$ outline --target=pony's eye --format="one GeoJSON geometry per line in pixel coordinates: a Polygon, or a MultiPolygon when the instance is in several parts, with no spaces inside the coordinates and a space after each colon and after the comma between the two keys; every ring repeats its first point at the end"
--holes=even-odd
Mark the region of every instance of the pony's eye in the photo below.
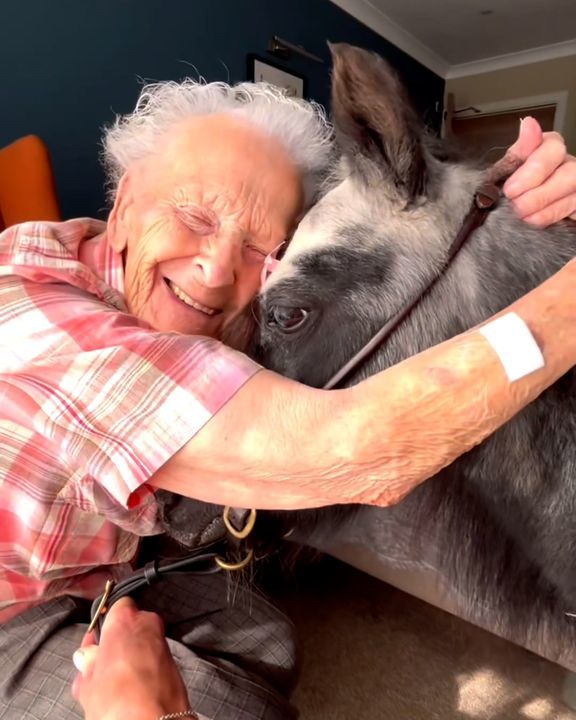
{"type": "Polygon", "coordinates": [[[309,311],[304,308],[276,306],[269,310],[267,317],[267,322],[269,326],[275,327],[285,333],[293,332],[300,329],[307,319],[309,311]]]}

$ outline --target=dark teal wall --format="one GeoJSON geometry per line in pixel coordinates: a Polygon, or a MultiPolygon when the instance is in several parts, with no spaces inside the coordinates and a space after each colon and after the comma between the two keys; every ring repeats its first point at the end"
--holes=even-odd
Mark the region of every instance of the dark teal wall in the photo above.
{"type": "Polygon", "coordinates": [[[253,52],[264,55],[268,40],[274,34],[300,45],[325,59],[324,65],[297,58],[286,64],[307,76],[309,95],[323,104],[328,104],[329,62],[326,41],[343,41],[372,49],[387,57],[402,74],[428,123],[437,127],[444,89],[444,81],[326,0],[14,0],[3,4],[0,50],[1,107],[0,114],[0,146],[28,133],[38,133],[48,144],[53,160],[63,215],[67,217],[86,215],[105,217],[103,176],[97,160],[100,128],[113,118],[113,113],[131,111],[139,90],[137,78],[160,80],[181,78],[194,72],[192,65],[208,80],[228,80],[234,82],[246,79],[246,54],[253,52]]]}

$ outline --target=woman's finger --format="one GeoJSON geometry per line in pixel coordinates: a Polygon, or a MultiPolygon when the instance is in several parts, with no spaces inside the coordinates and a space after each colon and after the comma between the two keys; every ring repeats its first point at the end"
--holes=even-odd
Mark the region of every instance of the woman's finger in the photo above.
{"type": "Polygon", "coordinates": [[[524,221],[533,225],[543,228],[567,218],[576,220],[576,192],[550,205],[546,209],[523,218],[524,221]]]}
{"type": "Polygon", "coordinates": [[[514,199],[522,194],[543,184],[564,162],[567,157],[566,146],[561,136],[556,133],[548,133],[541,144],[506,182],[503,189],[506,196],[510,199],[514,199]]]}
{"type": "Polygon", "coordinates": [[[92,645],[96,645],[96,636],[94,632],[93,630],[92,632],[84,634],[80,647],[83,647],[92,645]]]}
{"type": "Polygon", "coordinates": [[[514,157],[523,161],[527,159],[542,143],[544,139],[544,135],[539,124],[534,118],[530,117],[523,118],[520,122],[518,139],[508,150],[506,154],[515,156],[514,157]]]}
{"type": "Polygon", "coordinates": [[[515,210],[519,217],[524,218],[544,210],[576,192],[576,160],[571,158],[562,165],[541,185],[519,196],[512,201],[515,210]]]}
{"type": "Polygon", "coordinates": [[[77,673],[72,683],[71,689],[72,697],[78,702],[80,697],[83,677],[81,673],[77,673]]]}
{"type": "Polygon", "coordinates": [[[91,645],[82,647],[75,651],[72,658],[74,665],[79,672],[84,675],[88,673],[91,667],[95,662],[98,650],[98,645],[91,645]]]}

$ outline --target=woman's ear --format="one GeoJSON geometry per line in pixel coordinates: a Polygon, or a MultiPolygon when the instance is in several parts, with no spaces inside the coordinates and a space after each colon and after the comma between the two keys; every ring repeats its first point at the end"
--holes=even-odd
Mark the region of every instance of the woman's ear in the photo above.
{"type": "Polygon", "coordinates": [[[129,205],[129,196],[130,180],[128,172],[125,172],[119,182],[116,192],[114,203],[107,222],[107,237],[109,245],[118,253],[122,253],[126,248],[128,237],[128,230],[126,226],[126,212],[129,205]]]}

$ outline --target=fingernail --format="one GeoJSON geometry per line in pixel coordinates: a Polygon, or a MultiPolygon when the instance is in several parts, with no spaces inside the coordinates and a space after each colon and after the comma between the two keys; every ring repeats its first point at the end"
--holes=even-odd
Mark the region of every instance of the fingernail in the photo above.
{"type": "Polygon", "coordinates": [[[83,651],[79,649],[74,652],[72,659],[74,665],[79,672],[83,673],[85,666],[85,659],[83,651]]]}

